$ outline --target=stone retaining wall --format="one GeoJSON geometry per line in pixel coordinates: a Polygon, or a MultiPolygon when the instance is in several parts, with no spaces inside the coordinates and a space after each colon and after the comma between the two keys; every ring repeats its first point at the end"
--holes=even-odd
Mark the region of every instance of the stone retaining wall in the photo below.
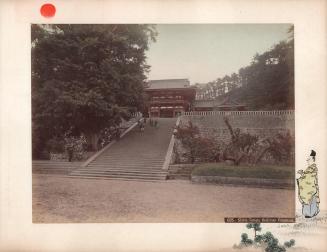
{"type": "MultiPolygon", "coordinates": [[[[252,135],[256,135],[260,138],[274,137],[278,134],[285,135],[289,133],[294,139],[295,134],[294,111],[216,111],[211,111],[207,112],[188,112],[181,116],[180,117],[180,126],[187,126],[189,122],[198,127],[201,135],[205,137],[213,138],[226,143],[230,142],[231,138],[229,131],[224,121],[224,117],[227,117],[233,129],[239,128],[242,133],[248,133],[252,135]]],[[[185,150],[179,140],[175,140],[174,153],[172,157],[171,163],[182,162],[187,161],[181,158],[185,150]]]]}
{"type": "Polygon", "coordinates": [[[169,166],[168,175],[168,179],[189,179],[191,178],[191,174],[193,169],[196,165],[197,164],[170,164],[169,166]]]}

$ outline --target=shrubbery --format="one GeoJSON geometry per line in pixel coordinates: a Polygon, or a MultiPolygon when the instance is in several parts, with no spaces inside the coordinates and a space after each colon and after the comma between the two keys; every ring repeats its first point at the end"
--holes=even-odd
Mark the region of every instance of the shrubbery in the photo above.
{"type": "Polygon", "coordinates": [[[84,157],[84,153],[86,152],[86,148],[87,144],[85,136],[81,135],[82,136],[66,136],[64,140],[65,140],[65,149],[68,153],[68,149],[71,148],[72,148],[73,152],[73,160],[82,160],[84,157]]]}
{"type": "MultiPolygon", "coordinates": [[[[231,136],[229,142],[220,141],[217,139],[205,137],[201,135],[199,128],[190,121],[187,126],[177,126],[175,132],[176,139],[181,142],[185,152],[182,156],[190,163],[199,162],[212,162],[229,161],[236,165],[243,164],[253,166],[265,160],[272,160],[274,164],[285,165],[294,165],[294,138],[288,133],[284,134],[280,133],[271,137],[261,138],[256,135],[252,135],[245,132],[241,132],[240,128],[233,129],[227,117],[224,120],[231,136]]],[[[179,157],[180,155],[179,151],[175,148],[175,156],[179,157]]]]}
{"type": "Polygon", "coordinates": [[[197,160],[204,161],[215,161],[219,156],[220,148],[219,143],[212,139],[201,136],[198,127],[194,126],[190,121],[188,126],[184,127],[180,126],[177,126],[175,132],[175,137],[181,142],[183,146],[187,151],[184,156],[189,162],[193,163],[197,160]]]}
{"type": "Polygon", "coordinates": [[[68,149],[71,149],[73,154],[73,160],[82,160],[84,157],[84,155],[87,150],[87,143],[84,135],[76,136],[72,135],[71,132],[67,132],[64,136],[53,138],[46,142],[46,148],[43,152],[42,151],[38,157],[38,158],[43,159],[53,159],[51,158],[60,159],[68,159],[68,149]]]}

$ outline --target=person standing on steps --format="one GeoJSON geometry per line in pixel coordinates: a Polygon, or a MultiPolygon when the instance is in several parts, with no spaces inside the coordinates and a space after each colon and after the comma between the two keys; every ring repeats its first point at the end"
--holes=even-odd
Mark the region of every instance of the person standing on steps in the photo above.
{"type": "Polygon", "coordinates": [[[120,128],[117,128],[115,133],[115,137],[116,141],[119,141],[120,139],[120,134],[121,136],[120,132],[120,128]]]}
{"type": "Polygon", "coordinates": [[[68,159],[69,162],[72,162],[73,154],[74,148],[73,150],[73,145],[71,144],[70,143],[67,147],[68,159]]]}
{"type": "Polygon", "coordinates": [[[143,122],[141,124],[141,129],[140,127],[141,132],[144,132],[145,128],[145,126],[143,122]]]}
{"type": "Polygon", "coordinates": [[[144,126],[141,118],[138,122],[138,124],[140,132],[143,132],[144,130],[144,126]]]}

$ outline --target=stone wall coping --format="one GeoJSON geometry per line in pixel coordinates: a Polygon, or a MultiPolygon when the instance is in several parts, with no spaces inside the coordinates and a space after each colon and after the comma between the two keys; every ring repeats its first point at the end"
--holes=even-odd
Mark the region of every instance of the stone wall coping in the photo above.
{"type": "Polygon", "coordinates": [[[194,167],[198,165],[198,163],[192,164],[184,164],[180,163],[182,164],[171,164],[168,166],[173,167],[194,167]]]}
{"type": "MultiPolygon", "coordinates": [[[[164,170],[168,170],[170,165],[171,160],[173,152],[173,148],[175,144],[175,137],[173,133],[170,140],[170,141],[165,158],[165,159],[162,169],[164,170]]],[[[179,125],[180,121],[180,117],[178,117],[176,123],[176,128],[179,125]]]]}
{"type": "Polygon", "coordinates": [[[198,111],[184,112],[183,111],[182,116],[195,116],[214,115],[274,115],[272,116],[279,115],[294,115],[294,110],[276,110],[272,111],[198,111]]]}

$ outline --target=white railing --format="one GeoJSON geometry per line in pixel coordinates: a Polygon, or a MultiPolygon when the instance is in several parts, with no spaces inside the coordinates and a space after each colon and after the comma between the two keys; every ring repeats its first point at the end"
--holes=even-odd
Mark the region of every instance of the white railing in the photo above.
{"type": "Polygon", "coordinates": [[[136,118],[134,117],[138,118],[136,117],[142,117],[142,113],[140,112],[134,112],[131,114],[132,118],[136,118]]]}
{"type": "Polygon", "coordinates": [[[276,110],[274,111],[196,111],[186,112],[182,112],[182,115],[187,116],[209,116],[220,115],[224,116],[235,115],[267,115],[269,116],[274,115],[278,116],[279,115],[294,115],[294,110],[276,110]]]}

